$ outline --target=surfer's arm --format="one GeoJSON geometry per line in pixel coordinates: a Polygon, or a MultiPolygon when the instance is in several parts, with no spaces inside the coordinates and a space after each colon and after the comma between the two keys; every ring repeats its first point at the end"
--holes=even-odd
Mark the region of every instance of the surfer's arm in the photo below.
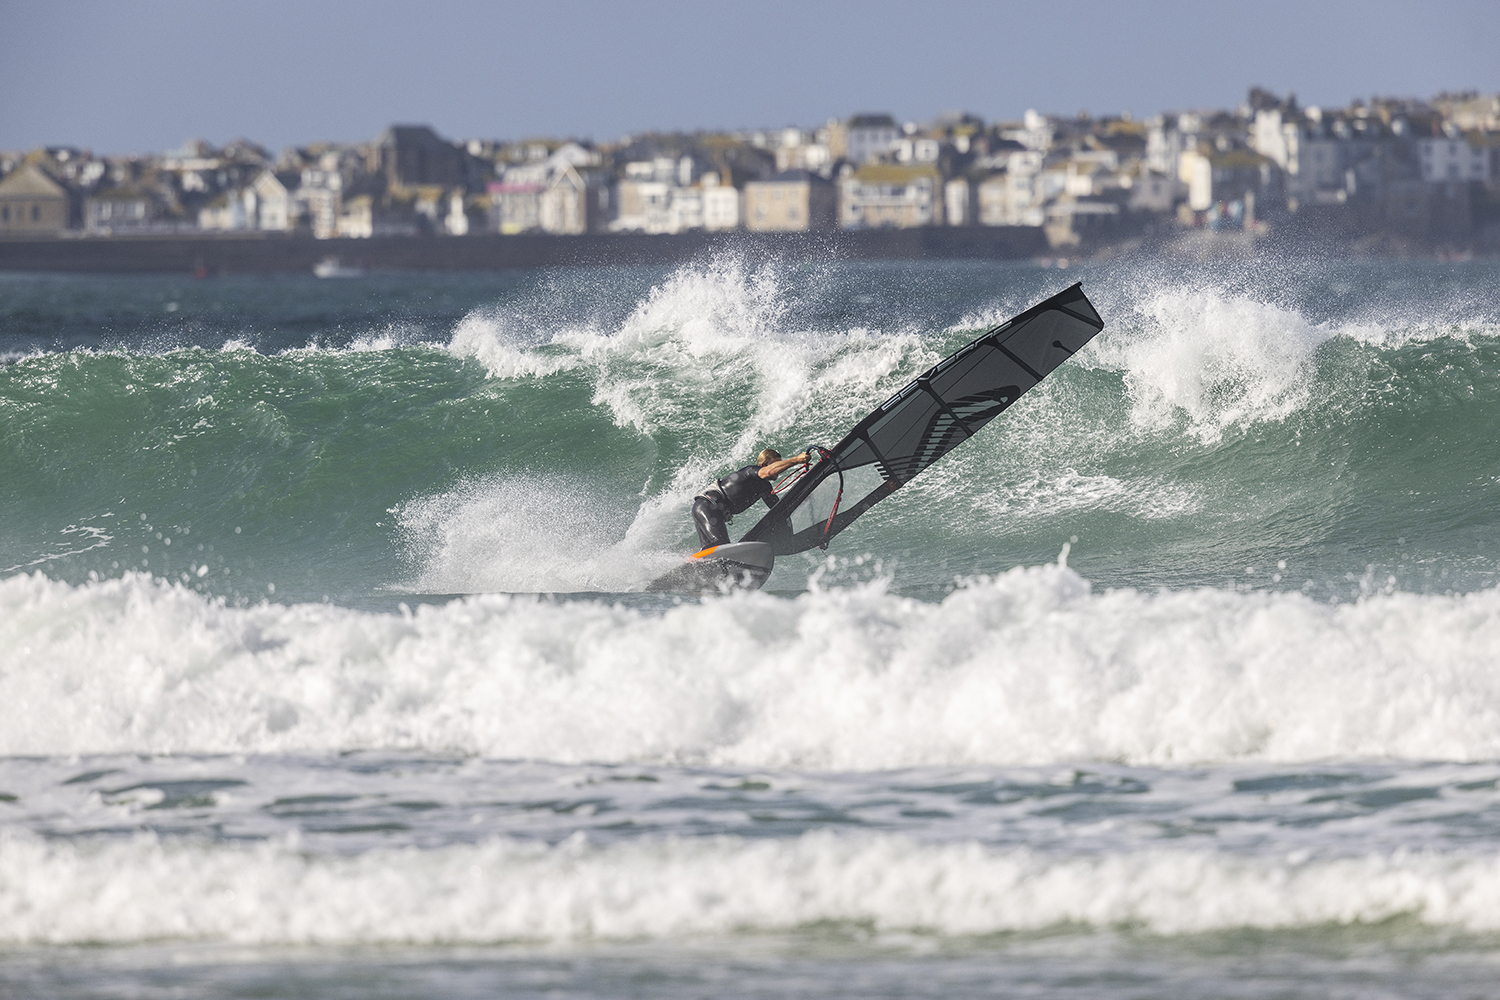
{"type": "Polygon", "coordinates": [[[773,479],[794,466],[804,464],[808,461],[808,453],[804,452],[799,455],[788,459],[784,459],[769,463],[758,470],[759,477],[763,479],[773,479]]]}

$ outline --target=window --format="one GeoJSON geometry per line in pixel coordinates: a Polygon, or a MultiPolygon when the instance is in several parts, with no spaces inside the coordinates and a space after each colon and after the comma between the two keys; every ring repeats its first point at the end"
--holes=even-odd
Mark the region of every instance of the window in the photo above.
{"type": "Polygon", "coordinates": [[[10,219],[10,210],[8,206],[0,206],[0,223],[8,223],[10,219]]]}
{"type": "Polygon", "coordinates": [[[39,205],[33,204],[31,207],[31,221],[35,222],[40,220],[40,209],[39,205]]]}

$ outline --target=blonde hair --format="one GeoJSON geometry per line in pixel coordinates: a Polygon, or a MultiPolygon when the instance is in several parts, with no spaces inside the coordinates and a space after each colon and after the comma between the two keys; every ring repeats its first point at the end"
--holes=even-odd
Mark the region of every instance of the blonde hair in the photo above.
{"type": "Polygon", "coordinates": [[[757,464],[762,467],[771,463],[781,460],[782,455],[774,449],[770,448],[765,448],[757,455],[757,464]]]}

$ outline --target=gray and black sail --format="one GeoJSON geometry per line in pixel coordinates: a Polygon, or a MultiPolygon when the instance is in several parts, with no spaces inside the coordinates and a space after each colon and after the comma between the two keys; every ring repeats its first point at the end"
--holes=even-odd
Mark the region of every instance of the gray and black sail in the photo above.
{"type": "Polygon", "coordinates": [[[978,337],[912,381],[866,417],[784,494],[776,507],[749,530],[741,541],[769,541],[778,556],[822,546],[865,512],[978,431],[1095,336],[1104,324],[1078,283],[978,337]]]}

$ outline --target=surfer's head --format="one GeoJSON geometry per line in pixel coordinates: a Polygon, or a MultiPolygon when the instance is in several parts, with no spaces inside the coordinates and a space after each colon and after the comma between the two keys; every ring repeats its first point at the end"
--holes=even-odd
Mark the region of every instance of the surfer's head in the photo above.
{"type": "Polygon", "coordinates": [[[766,448],[759,453],[757,457],[757,466],[762,467],[777,461],[780,461],[782,456],[774,449],[770,448],[766,448]]]}

